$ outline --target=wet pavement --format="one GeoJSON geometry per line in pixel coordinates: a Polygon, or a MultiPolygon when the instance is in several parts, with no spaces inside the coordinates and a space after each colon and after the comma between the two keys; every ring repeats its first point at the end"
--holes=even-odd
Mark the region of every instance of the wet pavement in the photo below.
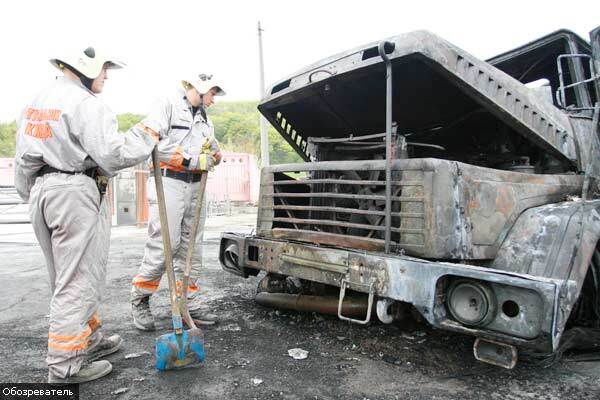
{"type": "MultiPolygon", "coordinates": [[[[118,399],[208,398],[213,399],[474,399],[600,399],[600,362],[571,362],[566,360],[545,370],[523,363],[509,371],[476,362],[472,354],[472,338],[433,329],[425,324],[412,320],[400,324],[386,325],[376,322],[366,326],[353,325],[333,317],[267,309],[255,304],[253,298],[259,277],[245,280],[223,272],[217,260],[220,231],[251,232],[256,219],[253,209],[233,215],[209,218],[204,245],[203,291],[208,305],[222,319],[219,324],[205,329],[207,359],[203,366],[182,371],[158,372],[154,367],[154,339],[169,331],[170,325],[166,281],[151,303],[158,322],[158,330],[154,332],[138,332],[130,322],[128,299],[130,282],[140,263],[145,239],[145,229],[130,226],[113,228],[105,300],[100,311],[105,331],[119,333],[124,339],[123,349],[109,358],[115,370],[107,377],[81,386],[81,398],[118,399]],[[288,355],[288,349],[300,348],[309,352],[306,359],[296,360],[288,355]],[[125,358],[134,353],[140,353],[139,357],[125,358]]],[[[44,382],[47,374],[45,362],[48,305],[50,296],[46,270],[41,253],[28,225],[0,225],[0,382],[44,382]]]]}

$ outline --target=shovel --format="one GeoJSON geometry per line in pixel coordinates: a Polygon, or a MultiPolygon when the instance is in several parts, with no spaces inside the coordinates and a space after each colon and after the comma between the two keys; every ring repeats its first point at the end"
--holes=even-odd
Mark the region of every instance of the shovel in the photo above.
{"type": "MultiPolygon", "coordinates": [[[[188,276],[184,278],[182,295],[178,296],[176,288],[176,281],[173,264],[170,239],[161,171],[156,147],[152,153],[152,157],[159,213],[165,258],[165,266],[169,287],[173,326],[174,332],[160,336],[156,340],[156,368],[160,371],[190,367],[202,363],[205,357],[203,332],[195,324],[190,315],[186,305],[187,285],[191,268],[191,256],[193,252],[194,242],[190,241],[190,246],[186,268],[184,274],[188,276]],[[183,330],[183,318],[191,329],[183,330]]],[[[201,182],[201,190],[197,203],[197,207],[191,239],[195,239],[199,218],[198,209],[201,209],[206,178],[206,174],[204,171],[201,182]]]]}
{"type": "Polygon", "coordinates": [[[191,229],[185,267],[182,282],[182,293],[179,300],[179,308],[184,320],[189,327],[196,330],[196,325],[213,325],[215,321],[207,321],[191,318],[187,304],[187,294],[192,266],[192,261],[195,245],[197,233],[201,218],[202,207],[207,180],[207,172],[203,171],[201,176],[199,192],[197,197],[195,210],[194,219],[191,229]]]}

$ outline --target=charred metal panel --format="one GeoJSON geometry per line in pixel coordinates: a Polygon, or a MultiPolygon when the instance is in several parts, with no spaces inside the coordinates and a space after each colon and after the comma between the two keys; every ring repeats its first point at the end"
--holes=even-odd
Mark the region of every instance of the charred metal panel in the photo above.
{"type": "Polygon", "coordinates": [[[572,125],[577,134],[578,169],[582,171],[589,167],[590,167],[590,174],[597,179],[600,177],[600,163],[597,162],[597,158],[600,150],[600,142],[598,136],[593,133],[592,118],[580,115],[571,115],[569,118],[572,125]]]}
{"type": "Polygon", "coordinates": [[[582,271],[575,270],[578,276],[571,276],[573,263],[572,257],[575,251],[579,251],[580,245],[585,245],[588,249],[586,258],[580,263],[587,268],[591,254],[600,234],[600,223],[598,211],[600,207],[600,201],[595,201],[585,206],[594,210],[585,217],[589,220],[582,226],[582,201],[569,201],[532,208],[524,212],[515,223],[493,262],[491,268],[507,271],[562,280],[571,279],[578,282],[585,274],[586,270],[582,271]]]}
{"type": "Polygon", "coordinates": [[[524,210],[543,204],[559,202],[565,199],[567,195],[577,195],[581,190],[583,178],[577,175],[539,175],[495,170],[463,164],[459,164],[460,178],[460,184],[464,193],[465,211],[465,220],[470,229],[471,235],[472,259],[493,259],[512,225],[524,210]]]}
{"type": "MultiPolygon", "coordinates": [[[[592,56],[593,56],[596,73],[600,73],[600,25],[590,32],[590,38],[592,50],[592,56]]],[[[596,98],[600,99],[600,83],[598,79],[595,82],[596,94],[596,98]]]]}
{"type": "MultiPolygon", "coordinates": [[[[558,202],[581,191],[582,177],[577,175],[540,175],[494,170],[440,159],[407,159],[394,161],[393,170],[399,172],[403,179],[394,182],[393,197],[392,241],[395,249],[410,255],[434,259],[493,259],[511,226],[523,210],[543,204],[558,202]]],[[[258,236],[302,241],[339,247],[378,251],[383,249],[383,174],[372,175],[368,172],[382,172],[385,166],[383,161],[345,161],[282,165],[263,169],[258,221],[258,236]],[[284,174],[294,172],[305,172],[311,174],[331,173],[330,178],[293,180],[284,174]]]]}
{"type": "Polygon", "coordinates": [[[580,293],[590,262],[592,255],[600,237],[600,201],[582,202],[578,200],[538,207],[528,210],[518,219],[490,268],[556,279],[563,282],[560,289],[560,306],[556,322],[557,334],[561,334],[572,309],[580,293]]]}
{"type": "Polygon", "coordinates": [[[510,334],[527,339],[532,339],[538,337],[541,333],[544,320],[544,306],[543,301],[539,294],[532,290],[518,289],[511,286],[498,284],[492,284],[498,305],[497,317],[486,327],[487,329],[510,334]],[[508,314],[501,309],[510,302],[517,304],[518,309],[512,314],[508,314]]]}

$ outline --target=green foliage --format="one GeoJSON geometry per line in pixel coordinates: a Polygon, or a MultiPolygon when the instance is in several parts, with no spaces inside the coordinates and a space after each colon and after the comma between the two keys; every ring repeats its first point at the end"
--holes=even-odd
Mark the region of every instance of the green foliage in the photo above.
{"type": "Polygon", "coordinates": [[[143,115],[127,113],[117,115],[118,127],[119,131],[123,132],[127,132],[131,127],[138,123],[143,119],[143,115]]]}
{"type": "MultiPolygon", "coordinates": [[[[209,108],[209,114],[215,126],[215,136],[220,143],[223,150],[249,153],[255,155],[260,159],[260,130],[259,113],[256,107],[258,103],[254,101],[240,101],[236,102],[225,102],[217,103],[213,106],[209,108]]],[[[268,134],[269,138],[270,158],[271,164],[292,163],[296,163],[303,162],[301,158],[281,136],[276,131],[273,127],[269,126],[268,134]]]]}
{"type": "Polygon", "coordinates": [[[268,134],[269,138],[270,156],[270,163],[274,164],[301,163],[302,159],[281,136],[272,126],[269,126],[268,134]]]}
{"type": "Polygon", "coordinates": [[[16,126],[16,122],[14,121],[9,123],[0,123],[0,157],[14,157],[15,151],[16,126]]]}
{"type": "MultiPolygon", "coordinates": [[[[218,101],[209,108],[208,114],[212,116],[226,112],[231,112],[245,114],[249,114],[258,113],[257,109],[258,101],[247,101],[225,102],[218,101]]],[[[217,100],[219,99],[217,96],[217,100]]]]}
{"type": "Polygon", "coordinates": [[[242,152],[259,155],[260,151],[260,146],[259,123],[257,115],[234,112],[227,111],[219,114],[215,114],[211,115],[211,119],[215,127],[215,136],[220,143],[223,150],[242,152]]]}

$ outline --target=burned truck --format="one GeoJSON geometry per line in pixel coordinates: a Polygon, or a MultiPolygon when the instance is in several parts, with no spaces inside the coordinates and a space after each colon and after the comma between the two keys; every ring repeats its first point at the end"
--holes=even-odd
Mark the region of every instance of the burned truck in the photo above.
{"type": "Polygon", "coordinates": [[[375,315],[386,324],[414,311],[436,328],[474,336],[474,354],[477,359],[510,369],[517,363],[519,349],[555,355],[566,332],[576,327],[600,328],[600,206],[598,180],[600,173],[599,111],[600,29],[590,32],[590,42],[569,31],[560,30],[484,62],[426,30],[408,33],[341,53],[311,65],[273,85],[257,108],[306,162],[262,168],[256,234],[222,234],[219,257],[224,270],[245,277],[266,271],[257,296],[264,303],[334,312],[340,319],[365,324],[375,315]]]}

